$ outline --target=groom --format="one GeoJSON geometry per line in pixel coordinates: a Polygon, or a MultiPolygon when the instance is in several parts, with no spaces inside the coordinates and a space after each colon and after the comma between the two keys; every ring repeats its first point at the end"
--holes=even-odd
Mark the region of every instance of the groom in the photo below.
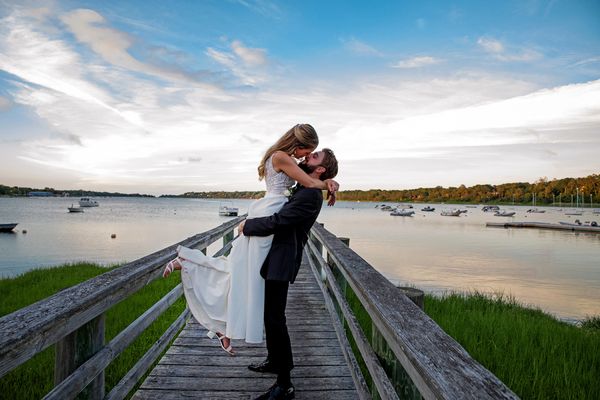
{"type": "MultiPolygon", "coordinates": [[[[321,190],[308,188],[298,185],[296,190],[289,200],[277,214],[267,217],[248,219],[240,224],[240,230],[246,236],[263,236],[274,235],[271,248],[260,272],[265,281],[265,299],[264,320],[268,355],[266,360],[259,364],[249,365],[249,369],[256,372],[268,372],[277,374],[277,381],[269,390],[256,399],[294,399],[295,391],[290,378],[290,372],[294,366],[290,340],[286,324],[285,311],[289,284],[294,282],[299,270],[303,249],[307,241],[308,234],[322,207],[323,197],[321,190]]],[[[336,157],[330,149],[325,148],[321,151],[315,152],[307,156],[299,166],[312,177],[323,180],[335,177],[338,170],[336,157]]]]}

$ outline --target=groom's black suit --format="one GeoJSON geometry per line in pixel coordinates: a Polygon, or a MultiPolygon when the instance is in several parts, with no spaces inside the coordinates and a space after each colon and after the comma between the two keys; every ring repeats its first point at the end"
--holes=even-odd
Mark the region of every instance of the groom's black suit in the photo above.
{"type": "Polygon", "coordinates": [[[265,311],[264,318],[268,355],[268,359],[278,373],[278,383],[285,385],[289,380],[289,371],[294,367],[290,341],[286,324],[285,312],[289,283],[293,283],[298,273],[302,257],[302,252],[307,240],[309,231],[317,218],[321,209],[323,198],[322,191],[318,189],[311,189],[300,186],[279,212],[271,216],[246,220],[243,230],[245,236],[263,236],[274,235],[272,245],[260,272],[265,281],[265,311]]]}

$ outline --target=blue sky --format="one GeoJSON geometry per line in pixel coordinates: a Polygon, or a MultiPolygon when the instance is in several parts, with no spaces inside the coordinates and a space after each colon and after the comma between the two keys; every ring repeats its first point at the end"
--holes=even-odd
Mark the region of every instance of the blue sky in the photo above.
{"type": "Polygon", "coordinates": [[[264,186],[256,177],[256,164],[267,147],[296,122],[313,123],[324,146],[332,148],[339,158],[342,189],[397,188],[536,180],[541,177],[581,176],[600,172],[600,1],[460,1],[386,2],[233,0],[229,1],[56,1],[0,1],[0,184],[141,192],[157,194],[207,190],[258,190],[264,186]]]}

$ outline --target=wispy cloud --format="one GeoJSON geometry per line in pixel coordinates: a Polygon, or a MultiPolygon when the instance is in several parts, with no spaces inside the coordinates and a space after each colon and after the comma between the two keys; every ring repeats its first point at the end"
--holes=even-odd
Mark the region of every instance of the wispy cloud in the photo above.
{"type": "Polygon", "coordinates": [[[588,65],[593,64],[600,64],[600,56],[595,56],[597,57],[592,57],[581,60],[569,65],[568,67],[576,67],[588,65]]]}
{"type": "Polygon", "coordinates": [[[234,40],[229,45],[230,50],[218,50],[211,47],[207,48],[205,54],[218,63],[224,66],[244,84],[253,86],[265,81],[266,78],[263,72],[263,68],[268,66],[269,62],[266,49],[246,47],[240,40],[234,40]]]}
{"type": "Polygon", "coordinates": [[[530,62],[542,58],[542,54],[535,50],[530,48],[524,48],[508,50],[504,43],[497,39],[486,37],[481,37],[476,41],[479,47],[500,61],[504,61],[508,62],[512,61],[521,62],[530,62]]]}
{"type": "Polygon", "coordinates": [[[374,47],[366,43],[355,38],[350,38],[348,39],[341,39],[341,43],[342,42],[345,48],[353,53],[360,55],[375,56],[380,57],[384,55],[374,47]]]}
{"type": "Polygon", "coordinates": [[[61,20],[79,41],[88,46],[105,61],[115,66],[150,75],[159,78],[172,81],[183,81],[198,84],[202,83],[195,76],[175,66],[165,68],[144,62],[131,55],[130,50],[136,41],[133,36],[109,26],[108,21],[98,12],[88,9],[77,9],[62,16],[61,20]]]}
{"type": "Polygon", "coordinates": [[[476,43],[484,50],[489,53],[496,54],[500,54],[504,52],[504,46],[501,41],[492,38],[480,37],[476,43]]]}
{"type": "Polygon", "coordinates": [[[443,60],[429,56],[418,56],[416,57],[401,60],[390,66],[393,68],[408,69],[419,68],[440,63],[443,60]]]}
{"type": "Polygon", "coordinates": [[[269,0],[232,0],[237,3],[263,16],[275,19],[279,19],[283,16],[283,12],[281,8],[274,2],[269,0]]]}
{"type": "Polygon", "coordinates": [[[255,48],[251,48],[244,46],[242,42],[238,40],[236,40],[231,43],[231,48],[236,55],[243,61],[245,65],[252,67],[262,66],[267,64],[267,53],[265,49],[255,48]]]}

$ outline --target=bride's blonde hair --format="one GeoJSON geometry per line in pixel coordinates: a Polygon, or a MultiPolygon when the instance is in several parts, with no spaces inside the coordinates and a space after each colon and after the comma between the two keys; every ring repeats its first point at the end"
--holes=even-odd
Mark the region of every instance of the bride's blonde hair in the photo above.
{"type": "Polygon", "coordinates": [[[314,128],[308,124],[297,124],[289,130],[273,145],[267,150],[258,167],[259,180],[262,180],[265,176],[265,163],[272,154],[277,151],[282,151],[291,156],[294,154],[295,150],[299,148],[303,149],[316,148],[319,142],[317,134],[314,128]]]}

